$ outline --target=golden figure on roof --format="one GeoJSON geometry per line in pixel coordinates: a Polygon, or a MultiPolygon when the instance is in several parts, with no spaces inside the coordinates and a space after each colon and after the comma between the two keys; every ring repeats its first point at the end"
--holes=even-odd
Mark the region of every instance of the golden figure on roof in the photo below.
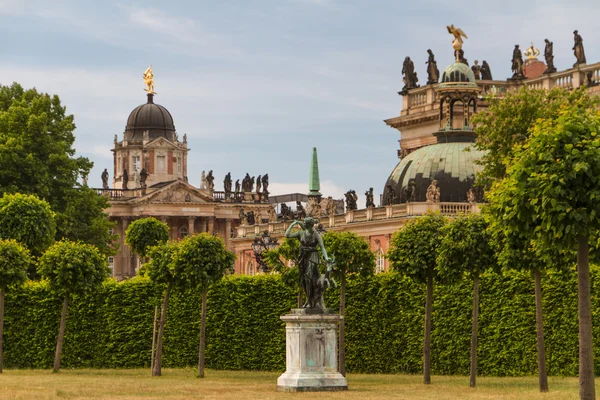
{"type": "Polygon", "coordinates": [[[534,47],[532,42],[530,46],[530,47],[526,49],[523,53],[528,59],[532,60],[536,60],[537,58],[540,54],[540,50],[534,47]]]}
{"type": "Polygon", "coordinates": [[[150,65],[145,71],[143,75],[144,82],[147,87],[146,89],[143,89],[149,93],[147,94],[157,94],[154,90],[154,81],[153,76],[152,65],[150,65]]]}
{"type": "Polygon", "coordinates": [[[452,43],[452,46],[455,51],[455,54],[458,55],[460,49],[461,50],[462,48],[463,40],[462,38],[468,39],[467,35],[459,28],[456,27],[452,24],[448,26],[447,27],[448,32],[454,36],[454,39],[452,43]]]}

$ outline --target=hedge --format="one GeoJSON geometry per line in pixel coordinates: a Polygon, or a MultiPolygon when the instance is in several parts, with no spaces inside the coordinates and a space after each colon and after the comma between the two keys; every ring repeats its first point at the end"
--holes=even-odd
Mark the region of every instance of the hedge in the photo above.
{"type": "MultiPolygon", "coordinates": [[[[285,367],[285,327],[279,317],[295,305],[297,294],[285,286],[278,275],[230,276],[211,288],[208,299],[206,363],[212,369],[284,371],[285,367]]],[[[366,278],[354,277],[347,282],[346,351],[348,371],[364,373],[420,373],[422,366],[424,288],[391,271],[366,278]]],[[[98,294],[73,299],[69,309],[62,365],[67,368],[129,368],[150,367],[152,327],[155,306],[160,304],[163,289],[143,277],[122,282],[106,281],[98,294]]],[[[481,279],[478,373],[482,375],[511,376],[535,374],[537,369],[533,280],[527,273],[510,271],[501,275],[486,273],[481,279]]],[[[28,282],[23,288],[7,294],[6,305],[4,355],[5,368],[51,368],[62,302],[51,294],[46,282],[28,282]]],[[[432,372],[438,374],[468,374],[472,297],[472,282],[465,280],[453,286],[437,286],[434,291],[432,346],[432,372]]],[[[575,376],[578,370],[577,288],[576,272],[551,272],[543,277],[543,301],[548,370],[551,375],[575,376]]],[[[174,294],[170,302],[164,344],[164,365],[168,367],[184,367],[197,365],[201,297],[184,292],[174,294]]],[[[594,336],[600,338],[600,290],[594,283],[600,280],[600,268],[592,266],[592,289],[594,336]]],[[[338,290],[331,290],[327,295],[327,305],[333,308],[339,305],[338,290]]],[[[600,360],[596,359],[596,374],[600,374],[600,360]]]]}

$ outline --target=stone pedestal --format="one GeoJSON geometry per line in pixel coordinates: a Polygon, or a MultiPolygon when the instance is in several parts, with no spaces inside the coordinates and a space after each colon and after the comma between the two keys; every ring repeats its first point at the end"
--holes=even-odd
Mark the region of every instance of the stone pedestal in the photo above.
{"type": "Polygon", "coordinates": [[[302,309],[294,309],[291,313],[280,317],[286,324],[286,371],[277,379],[277,390],[290,392],[313,391],[333,391],[348,390],[346,378],[339,373],[337,361],[337,328],[342,317],[334,314],[310,314],[310,310],[302,309]]]}

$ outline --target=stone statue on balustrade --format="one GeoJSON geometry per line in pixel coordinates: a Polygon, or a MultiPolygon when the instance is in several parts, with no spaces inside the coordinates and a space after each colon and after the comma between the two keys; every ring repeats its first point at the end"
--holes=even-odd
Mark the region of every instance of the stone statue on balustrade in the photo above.
{"type": "Polygon", "coordinates": [[[146,171],[144,167],[140,172],[139,177],[140,186],[143,188],[146,188],[146,181],[149,175],[146,171]]]}
{"type": "Polygon", "coordinates": [[[201,176],[201,184],[200,189],[204,190],[207,189],[206,174],[204,170],[203,169],[201,176]]]}
{"type": "Polygon", "coordinates": [[[328,216],[335,216],[336,214],[337,206],[336,201],[331,197],[333,196],[328,196],[327,200],[326,211],[328,216]]]}
{"type": "Polygon", "coordinates": [[[474,64],[471,68],[472,71],[476,80],[480,80],[481,78],[481,67],[482,66],[478,65],[478,60],[474,60],[474,64]]]}
{"type": "Polygon", "coordinates": [[[101,175],[103,189],[109,189],[108,181],[109,177],[109,174],[106,168],[105,168],[101,175]]]}
{"type": "Polygon", "coordinates": [[[521,52],[518,43],[513,50],[513,54],[511,70],[512,70],[513,74],[511,79],[516,80],[525,79],[523,68],[523,61],[521,52]]]}
{"type": "Polygon", "coordinates": [[[225,198],[228,199],[229,199],[231,195],[232,183],[231,173],[229,172],[228,172],[225,177],[224,180],[224,184],[225,198]]]}
{"type": "Polygon", "coordinates": [[[128,174],[127,169],[125,169],[123,170],[122,181],[122,189],[127,189],[128,182],[129,178],[128,174]]]}
{"type": "Polygon", "coordinates": [[[242,183],[242,191],[244,192],[248,192],[249,190],[248,191],[250,180],[251,179],[248,173],[245,174],[247,175],[243,178],[242,183]]]}
{"type": "Polygon", "coordinates": [[[238,178],[235,183],[235,198],[237,199],[239,197],[240,189],[241,189],[240,185],[240,181],[238,178]]]}
{"type": "Polygon", "coordinates": [[[494,79],[492,77],[491,69],[489,65],[486,60],[483,60],[482,63],[481,70],[480,68],[481,75],[481,79],[484,80],[490,80],[494,79]]]}
{"type": "Polygon", "coordinates": [[[415,71],[414,64],[410,57],[406,57],[404,61],[402,70],[404,86],[402,89],[401,94],[407,93],[409,89],[416,88],[420,86],[417,84],[418,80],[417,74],[415,71]]]}
{"type": "Polygon", "coordinates": [[[436,203],[440,202],[440,190],[437,186],[437,180],[433,180],[427,190],[426,194],[426,198],[428,203],[436,203]]]}
{"type": "Polygon", "coordinates": [[[293,218],[293,213],[291,207],[290,207],[284,203],[282,203],[281,206],[281,215],[283,220],[285,221],[289,220],[293,218]]]}
{"type": "Polygon", "coordinates": [[[306,218],[307,214],[305,209],[300,201],[296,201],[296,218],[301,219],[302,219],[306,218]]]}
{"type": "Polygon", "coordinates": [[[476,203],[476,199],[475,190],[474,192],[473,188],[469,188],[469,189],[467,192],[467,201],[471,204],[476,203]]]}
{"type": "Polygon", "coordinates": [[[554,65],[553,44],[553,42],[552,42],[547,39],[545,39],[545,47],[544,52],[545,62],[547,66],[546,71],[545,69],[544,74],[548,74],[553,73],[557,71],[556,67],[554,65]]]}
{"type": "Polygon", "coordinates": [[[261,180],[261,175],[258,175],[257,179],[256,180],[256,192],[257,194],[261,192],[262,181],[261,180]]]}
{"type": "Polygon", "coordinates": [[[435,57],[431,49],[428,49],[427,52],[429,54],[428,61],[426,61],[427,67],[428,79],[427,84],[437,84],[439,80],[439,70],[437,66],[437,64],[435,60],[435,57]]]}
{"type": "Polygon", "coordinates": [[[277,214],[275,208],[275,207],[270,206],[268,209],[268,216],[269,222],[276,222],[277,220],[277,214]]]}
{"type": "Polygon", "coordinates": [[[395,196],[395,191],[391,185],[389,183],[386,187],[387,192],[386,195],[386,205],[392,205],[394,204],[395,196]]]}
{"type": "Polygon", "coordinates": [[[414,179],[410,179],[407,185],[404,189],[404,193],[406,198],[407,203],[416,201],[416,183],[414,179]]]}
{"type": "Polygon", "coordinates": [[[313,217],[307,217],[302,222],[295,220],[288,228],[285,233],[285,237],[291,239],[298,239],[300,242],[300,254],[296,263],[298,267],[300,285],[305,295],[306,301],[302,308],[309,309],[315,313],[323,313],[327,312],[324,302],[323,295],[324,291],[329,287],[335,284],[331,277],[334,261],[327,253],[320,234],[314,229],[316,221],[313,217]],[[320,272],[321,258],[319,249],[326,266],[326,271],[323,276],[320,272]],[[297,225],[301,227],[300,231],[292,232],[293,228],[297,225]]]}
{"type": "Polygon", "coordinates": [[[262,178],[262,182],[263,192],[267,194],[269,193],[268,190],[269,183],[269,179],[268,174],[265,174],[262,178]]]}
{"type": "Polygon", "coordinates": [[[250,211],[246,213],[246,220],[249,226],[250,225],[254,225],[255,223],[255,219],[254,212],[252,211],[250,211]]]}
{"type": "Polygon", "coordinates": [[[243,208],[240,208],[239,211],[239,215],[240,225],[245,225],[247,222],[246,216],[245,212],[243,208]]]}
{"type": "Polygon", "coordinates": [[[573,66],[574,67],[575,67],[582,64],[586,64],[586,59],[584,50],[583,41],[581,35],[579,35],[578,30],[576,30],[572,33],[574,33],[574,45],[573,49],[575,57],[576,57],[576,61],[573,66]]]}
{"type": "Polygon", "coordinates": [[[373,208],[375,207],[374,198],[373,188],[371,187],[366,193],[365,191],[366,201],[366,208],[373,208]]]}
{"type": "Polygon", "coordinates": [[[261,224],[262,222],[262,209],[258,207],[257,206],[254,210],[254,215],[255,223],[257,224],[261,224]]]}
{"type": "Polygon", "coordinates": [[[206,176],[206,182],[207,190],[212,191],[210,192],[214,191],[214,181],[213,170],[210,170],[206,176]]]}
{"type": "Polygon", "coordinates": [[[357,208],[357,203],[358,197],[355,192],[354,190],[349,190],[349,191],[345,193],[346,205],[346,209],[349,211],[358,209],[357,208]]]}
{"type": "Polygon", "coordinates": [[[252,176],[252,177],[249,182],[248,192],[253,192],[254,190],[255,180],[255,176],[252,176]]]}

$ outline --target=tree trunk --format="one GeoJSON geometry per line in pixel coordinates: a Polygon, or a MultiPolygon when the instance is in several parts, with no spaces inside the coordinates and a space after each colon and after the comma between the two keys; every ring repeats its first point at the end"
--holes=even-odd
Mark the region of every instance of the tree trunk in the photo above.
{"type": "Polygon", "coordinates": [[[540,392],[548,392],[548,382],[545,359],[546,361],[545,349],[543,325],[542,292],[541,283],[541,273],[539,269],[534,269],[535,291],[536,315],[537,354],[538,362],[538,376],[540,392]]]}
{"type": "Polygon", "coordinates": [[[154,366],[155,356],[156,333],[157,317],[158,312],[158,308],[159,307],[155,306],[155,310],[153,322],[153,328],[152,345],[151,352],[152,350],[151,357],[151,374],[154,366]]]}
{"type": "Polygon", "coordinates": [[[477,356],[478,334],[478,326],[479,304],[479,274],[475,274],[473,281],[473,299],[472,322],[471,354],[470,367],[470,387],[476,387],[477,365],[477,356]]]}
{"type": "Polygon", "coordinates": [[[0,373],[2,373],[3,357],[3,331],[4,309],[4,290],[0,288],[0,373]]]}
{"type": "Polygon", "coordinates": [[[161,376],[162,353],[162,349],[164,329],[166,321],[166,316],[170,291],[172,287],[172,283],[170,282],[167,287],[164,297],[161,313],[158,336],[157,339],[156,354],[152,371],[152,376],[161,376]]]}
{"type": "Polygon", "coordinates": [[[203,379],[204,375],[204,366],[205,362],[204,358],[205,348],[205,332],[206,322],[207,300],[207,290],[209,289],[205,288],[202,293],[202,305],[201,316],[200,339],[199,349],[198,372],[198,377],[203,379]]]}
{"type": "Polygon", "coordinates": [[[591,307],[590,278],[588,252],[588,236],[580,236],[579,240],[577,256],[578,280],[579,342],[579,392],[581,400],[595,400],[595,390],[593,358],[592,323],[591,307]]]}
{"type": "Polygon", "coordinates": [[[430,371],[430,355],[431,339],[432,317],[432,308],[433,286],[433,278],[432,273],[429,273],[427,277],[426,297],[425,318],[424,338],[423,355],[424,379],[424,384],[431,384],[430,371]]]}
{"type": "Polygon", "coordinates": [[[302,308],[303,304],[302,293],[302,288],[299,288],[297,296],[297,306],[299,309],[302,308]]]}
{"type": "Polygon", "coordinates": [[[339,371],[344,377],[346,376],[345,367],[345,324],[344,320],[345,308],[345,288],[346,284],[345,273],[341,276],[340,301],[340,313],[341,317],[339,329],[339,371]]]}
{"type": "Polygon", "coordinates": [[[65,294],[62,310],[58,336],[55,355],[54,366],[53,371],[58,372],[60,368],[60,363],[64,339],[64,335],[66,324],[67,313],[69,301],[69,296],[65,294]]]}

